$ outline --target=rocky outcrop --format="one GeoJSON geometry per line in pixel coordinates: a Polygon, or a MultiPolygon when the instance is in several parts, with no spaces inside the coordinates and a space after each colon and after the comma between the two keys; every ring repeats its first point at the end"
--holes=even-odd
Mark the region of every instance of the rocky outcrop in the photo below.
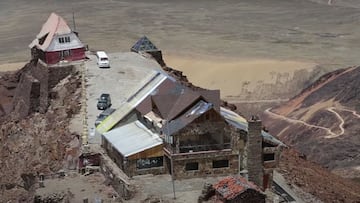
{"type": "Polygon", "coordinates": [[[70,133],[68,127],[70,119],[74,113],[78,113],[80,106],[81,91],[79,87],[82,85],[79,74],[71,74],[62,79],[52,88],[47,85],[50,83],[42,83],[41,81],[45,80],[49,72],[43,68],[36,69],[29,64],[23,69],[11,77],[20,82],[17,88],[22,88],[14,96],[15,107],[11,113],[2,117],[0,131],[0,142],[2,146],[0,149],[0,170],[2,175],[0,177],[0,202],[33,202],[34,184],[37,181],[39,173],[48,174],[52,174],[63,168],[65,155],[77,155],[73,148],[77,142],[78,136],[70,133]],[[39,71],[45,71],[45,73],[38,73],[35,76],[30,73],[36,70],[39,71]],[[39,107],[44,107],[41,112],[38,112],[39,107]],[[20,111],[24,109],[27,113],[22,114],[20,111]],[[46,75],[41,78],[40,75],[46,75]]]}

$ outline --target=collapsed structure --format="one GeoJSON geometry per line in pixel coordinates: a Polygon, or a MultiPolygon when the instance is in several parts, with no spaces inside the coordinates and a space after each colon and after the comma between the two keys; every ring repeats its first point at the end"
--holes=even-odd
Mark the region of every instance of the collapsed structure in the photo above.
{"type": "Polygon", "coordinates": [[[240,176],[234,176],[232,177],[228,177],[221,180],[212,187],[215,189],[215,201],[225,203],[265,203],[266,195],[262,192],[260,188],[251,182],[240,176]]]}
{"type": "Polygon", "coordinates": [[[50,65],[55,64],[61,61],[74,61],[81,60],[85,58],[85,47],[78,37],[78,33],[74,31],[69,27],[64,19],[55,13],[51,13],[47,21],[44,23],[40,32],[28,47],[31,49],[31,55],[33,59],[39,59],[45,63],[50,65]]]}

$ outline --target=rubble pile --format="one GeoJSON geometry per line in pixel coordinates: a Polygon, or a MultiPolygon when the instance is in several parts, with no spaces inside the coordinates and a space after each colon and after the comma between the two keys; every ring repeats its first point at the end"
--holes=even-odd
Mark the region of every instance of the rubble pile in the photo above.
{"type": "Polygon", "coordinates": [[[42,196],[36,196],[34,199],[34,203],[42,203],[59,202],[57,203],[65,202],[69,202],[70,197],[69,196],[69,195],[64,192],[60,192],[62,193],[53,193],[48,195],[42,196]]]}
{"type": "MultiPolygon", "coordinates": [[[[81,82],[79,74],[73,74],[65,78],[56,86],[49,90],[53,93],[48,92],[49,98],[49,106],[44,113],[32,112],[24,118],[19,118],[12,115],[16,115],[20,112],[12,112],[2,117],[0,120],[1,125],[0,130],[0,142],[2,146],[0,148],[0,170],[2,175],[0,177],[0,202],[5,202],[9,201],[18,202],[33,202],[34,198],[34,192],[39,174],[53,174],[60,170],[64,164],[64,157],[69,144],[73,139],[78,139],[78,135],[71,134],[68,129],[70,119],[74,113],[78,113],[80,108],[81,88],[80,90],[81,82]]],[[[24,69],[17,73],[19,77],[24,69]]]]}

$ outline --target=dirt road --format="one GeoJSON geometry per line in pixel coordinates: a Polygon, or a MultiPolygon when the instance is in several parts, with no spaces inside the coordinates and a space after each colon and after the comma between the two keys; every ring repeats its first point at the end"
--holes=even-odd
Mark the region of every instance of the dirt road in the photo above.
{"type": "MultiPolygon", "coordinates": [[[[345,132],[344,126],[345,122],[343,118],[340,115],[340,114],[335,111],[337,109],[334,107],[330,107],[326,109],[326,110],[332,113],[337,117],[340,122],[338,126],[338,127],[340,130],[341,131],[337,133],[333,132],[330,128],[327,128],[322,126],[314,125],[304,122],[305,121],[290,118],[274,113],[270,111],[271,107],[267,109],[263,112],[270,115],[276,118],[278,118],[294,124],[301,124],[311,128],[315,128],[325,130],[328,135],[324,137],[327,138],[335,138],[340,136],[344,134],[345,132]]],[[[355,111],[341,108],[343,109],[340,110],[352,112],[354,116],[360,118],[360,114],[359,116],[355,111]]]]}

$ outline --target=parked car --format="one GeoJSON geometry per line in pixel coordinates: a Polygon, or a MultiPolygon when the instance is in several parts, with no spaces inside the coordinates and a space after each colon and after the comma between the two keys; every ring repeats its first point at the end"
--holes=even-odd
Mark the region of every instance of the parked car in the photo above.
{"type": "Polygon", "coordinates": [[[103,51],[97,51],[96,54],[97,60],[97,64],[99,67],[100,68],[110,68],[110,65],[109,58],[105,52],[103,51]]]}
{"type": "Polygon", "coordinates": [[[103,94],[102,93],[98,99],[98,101],[97,106],[98,110],[104,110],[110,107],[111,107],[112,103],[111,105],[111,101],[110,94],[104,93],[103,94]]]}
{"type": "Polygon", "coordinates": [[[102,112],[98,115],[96,120],[95,122],[95,126],[97,126],[110,115],[116,110],[112,108],[108,108],[102,112]]]}

